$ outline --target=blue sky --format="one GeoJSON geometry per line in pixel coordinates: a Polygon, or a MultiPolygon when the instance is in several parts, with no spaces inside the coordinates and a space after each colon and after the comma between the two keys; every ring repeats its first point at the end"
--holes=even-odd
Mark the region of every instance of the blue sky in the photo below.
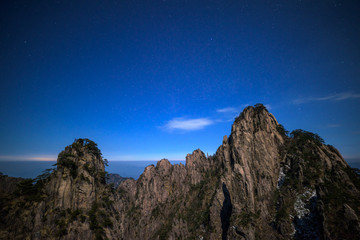
{"type": "Polygon", "coordinates": [[[199,148],[212,155],[221,143],[224,135],[229,134],[234,117],[247,105],[263,103],[289,131],[299,128],[317,133],[328,143],[337,147],[348,161],[360,161],[360,24],[360,3],[356,1],[243,1],[187,1],[183,0],[115,1],[14,1],[1,2],[0,9],[0,135],[0,160],[42,160],[55,158],[59,152],[76,138],[87,137],[98,143],[105,157],[111,160],[133,160],[184,159],[187,153],[199,148]]]}

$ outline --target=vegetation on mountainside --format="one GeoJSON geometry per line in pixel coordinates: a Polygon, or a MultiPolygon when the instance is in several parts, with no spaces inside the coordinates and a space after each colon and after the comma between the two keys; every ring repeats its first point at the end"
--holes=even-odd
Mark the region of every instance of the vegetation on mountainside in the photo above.
{"type": "MultiPolygon", "coordinates": [[[[54,166],[60,166],[66,168],[70,170],[70,174],[73,178],[77,178],[77,169],[78,167],[75,161],[78,156],[82,156],[84,149],[89,152],[98,157],[101,157],[101,152],[98,148],[96,143],[88,139],[75,139],[74,143],[61,152],[58,157],[58,161],[54,166]],[[71,153],[71,149],[75,149],[77,154],[77,155],[71,153]]],[[[44,196],[43,187],[46,182],[50,179],[52,172],[57,171],[53,168],[47,169],[40,175],[33,179],[25,179],[18,183],[17,190],[13,193],[18,197],[22,197],[24,201],[29,202],[38,202],[42,200],[44,196]]],[[[92,168],[87,164],[83,165],[87,171],[92,174],[95,174],[95,169],[93,166],[92,168]]],[[[102,184],[105,180],[106,172],[99,172],[99,178],[102,184]]],[[[82,180],[89,182],[89,180],[82,175],[82,180]]],[[[107,159],[102,159],[103,163],[107,165],[107,159]]]]}
{"type": "MultiPolygon", "coordinates": [[[[66,147],[64,151],[61,152],[58,156],[58,162],[54,165],[64,168],[69,169],[71,175],[74,180],[78,175],[78,166],[77,162],[83,158],[85,153],[88,153],[92,155],[97,159],[100,159],[102,163],[106,166],[108,166],[108,160],[103,158],[102,159],[102,154],[96,143],[86,138],[82,139],[76,139],[71,145],[66,147]]],[[[106,182],[106,171],[100,171],[96,169],[95,165],[90,162],[88,162],[83,165],[83,167],[89,174],[97,179],[102,183],[106,182]]],[[[81,179],[87,182],[89,182],[87,178],[81,175],[81,179]]]]}
{"type": "Polygon", "coordinates": [[[282,136],[287,137],[289,133],[290,132],[286,130],[283,125],[279,124],[277,126],[277,130],[282,136]]]}
{"type": "MultiPolygon", "coordinates": [[[[80,139],[75,139],[73,143],[65,148],[65,150],[59,154],[59,158],[74,157],[82,157],[84,153],[85,152],[89,152],[88,153],[93,155],[97,158],[101,158],[102,156],[101,150],[99,149],[97,144],[93,141],[89,139],[85,138],[78,138],[80,139]],[[75,150],[75,154],[70,153],[73,152],[70,150],[75,150]]],[[[102,159],[103,162],[106,167],[108,163],[107,159],[102,159]]]]}
{"type": "Polygon", "coordinates": [[[262,104],[260,103],[258,103],[254,105],[255,113],[257,113],[257,114],[263,111],[264,109],[267,113],[268,112],[267,108],[262,104]]]}
{"type": "Polygon", "coordinates": [[[336,239],[351,239],[354,225],[347,219],[344,210],[346,204],[354,210],[358,217],[360,214],[360,177],[354,170],[349,167],[337,166],[342,170],[335,170],[333,169],[327,173],[323,183],[320,184],[320,187],[325,194],[321,198],[324,205],[324,212],[327,217],[326,223],[331,230],[330,234],[336,239]]]}
{"type": "MultiPolygon", "coordinates": [[[[78,221],[83,223],[88,221],[97,240],[105,238],[104,228],[112,228],[113,224],[106,210],[111,208],[113,202],[110,198],[110,195],[113,190],[111,186],[108,188],[106,187],[99,200],[100,205],[94,204],[90,211],[86,214],[79,209],[71,210],[72,209],[62,210],[58,208],[46,211],[42,218],[43,223],[47,222],[49,218],[48,213],[51,212],[51,219],[55,219],[56,229],[53,233],[59,238],[67,235],[71,228],[71,222],[78,221]]],[[[43,173],[33,179],[24,179],[17,184],[16,190],[12,193],[7,193],[1,196],[0,206],[2,210],[0,216],[4,217],[9,214],[12,209],[22,209],[25,215],[35,214],[31,209],[40,202],[49,197],[44,190],[44,186],[58,170],[56,169],[46,169],[43,173]]],[[[85,157],[85,153],[92,155],[92,159],[96,158],[106,165],[108,160],[101,158],[101,152],[93,141],[86,139],[75,139],[74,143],[67,147],[58,155],[58,162],[54,165],[61,169],[67,169],[69,174],[73,179],[77,178],[81,181],[91,183],[89,177],[85,177],[83,170],[79,176],[79,161],[88,161],[85,157]]],[[[89,162],[84,164],[83,168],[92,176],[95,178],[95,182],[105,184],[106,172],[100,169],[96,169],[97,162],[89,162]]],[[[44,236],[50,236],[48,231],[44,236]]]]}
{"type": "MultiPolygon", "coordinates": [[[[57,207],[54,211],[57,217],[56,218],[55,223],[57,227],[57,229],[56,236],[59,238],[64,236],[68,234],[68,230],[71,225],[73,222],[78,220],[78,219],[82,220],[83,216],[82,212],[80,209],[72,210],[69,208],[65,210],[61,210],[57,207]]],[[[43,222],[47,221],[43,218],[43,222]]]]}
{"type": "Polygon", "coordinates": [[[90,229],[92,230],[95,235],[95,239],[98,240],[104,239],[105,231],[104,232],[104,227],[112,227],[112,223],[110,219],[108,217],[105,212],[100,209],[97,202],[95,201],[94,201],[90,210],[88,213],[90,224],[90,229]]]}
{"type": "Polygon", "coordinates": [[[296,199],[295,196],[299,194],[306,189],[316,189],[317,197],[316,203],[322,205],[315,211],[321,211],[326,220],[327,228],[334,230],[330,234],[336,239],[351,239],[351,234],[346,226],[344,218],[344,204],[347,204],[360,216],[360,198],[359,194],[360,186],[360,177],[354,170],[349,167],[345,167],[341,164],[336,162],[335,158],[340,156],[338,152],[333,146],[324,144],[324,140],[317,134],[299,129],[292,131],[289,135],[287,130],[282,125],[278,125],[277,131],[285,137],[285,142],[280,151],[281,159],[285,159],[284,167],[286,174],[283,184],[279,190],[275,200],[276,210],[276,225],[279,229],[283,229],[289,216],[293,214],[294,203],[296,199]],[[325,154],[331,161],[333,166],[329,171],[326,167],[323,157],[325,154]]]}
{"type": "Polygon", "coordinates": [[[41,185],[37,184],[34,179],[25,179],[18,184],[17,189],[15,192],[15,195],[19,197],[23,197],[24,201],[27,202],[34,202],[32,201],[38,202],[42,200],[42,192],[41,185]]]}
{"type": "Polygon", "coordinates": [[[22,197],[25,202],[37,202],[41,201],[44,197],[43,187],[45,183],[49,181],[51,174],[54,170],[55,169],[45,169],[42,174],[33,179],[29,178],[21,181],[17,184],[17,187],[14,193],[16,197],[22,197]]]}
{"type": "Polygon", "coordinates": [[[324,141],[318,134],[310,132],[300,129],[296,129],[290,133],[290,136],[298,147],[299,146],[306,144],[306,142],[311,141],[315,143],[319,146],[322,144],[324,144],[324,141]]]}

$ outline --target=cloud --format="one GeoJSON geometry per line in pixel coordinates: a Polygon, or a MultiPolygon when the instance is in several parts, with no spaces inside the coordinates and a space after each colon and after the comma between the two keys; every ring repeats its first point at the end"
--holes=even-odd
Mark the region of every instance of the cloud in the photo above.
{"type": "Polygon", "coordinates": [[[344,93],[340,93],[326,96],[322,97],[316,97],[300,98],[293,101],[294,104],[299,104],[317,101],[339,101],[351,99],[356,99],[360,98],[360,94],[355,93],[343,92],[344,93]]]}
{"type": "Polygon", "coordinates": [[[238,108],[230,107],[225,107],[227,108],[217,109],[216,112],[221,113],[235,113],[239,112],[239,109],[238,108]]]}
{"type": "Polygon", "coordinates": [[[216,110],[217,113],[235,113],[239,114],[245,107],[249,106],[249,104],[243,104],[239,107],[227,107],[219,109],[216,110]]]}
{"type": "Polygon", "coordinates": [[[170,130],[183,130],[190,131],[199,130],[204,128],[207,126],[214,124],[214,121],[210,119],[206,118],[189,119],[179,118],[174,118],[166,123],[164,127],[165,129],[170,130]]]}

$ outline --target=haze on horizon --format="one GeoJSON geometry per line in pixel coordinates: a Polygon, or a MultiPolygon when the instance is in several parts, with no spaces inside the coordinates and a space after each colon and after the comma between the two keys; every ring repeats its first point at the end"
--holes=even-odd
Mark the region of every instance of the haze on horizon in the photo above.
{"type": "Polygon", "coordinates": [[[106,158],[110,160],[157,160],[164,158],[183,161],[187,153],[199,148],[206,153],[213,154],[221,143],[223,136],[230,133],[232,121],[247,106],[262,102],[283,126],[290,131],[299,128],[319,134],[327,143],[336,146],[347,161],[360,161],[360,25],[360,1],[309,1],[187,1],[183,0],[117,1],[14,1],[0,2],[0,80],[0,160],[51,160],[76,138],[88,138],[96,142],[106,158]]]}

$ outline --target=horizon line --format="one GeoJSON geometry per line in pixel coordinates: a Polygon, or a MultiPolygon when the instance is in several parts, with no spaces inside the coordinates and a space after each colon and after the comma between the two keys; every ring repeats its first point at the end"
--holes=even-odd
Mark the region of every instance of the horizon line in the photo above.
{"type": "MultiPolygon", "coordinates": [[[[43,159],[45,160],[39,159],[0,159],[0,162],[55,162],[58,160],[56,159],[43,159]]],[[[141,160],[124,160],[126,159],[118,160],[108,160],[108,162],[116,162],[135,161],[133,162],[140,161],[160,161],[164,159],[166,159],[169,161],[186,161],[186,159],[173,159],[161,158],[163,159],[151,160],[153,159],[141,160]]]]}

